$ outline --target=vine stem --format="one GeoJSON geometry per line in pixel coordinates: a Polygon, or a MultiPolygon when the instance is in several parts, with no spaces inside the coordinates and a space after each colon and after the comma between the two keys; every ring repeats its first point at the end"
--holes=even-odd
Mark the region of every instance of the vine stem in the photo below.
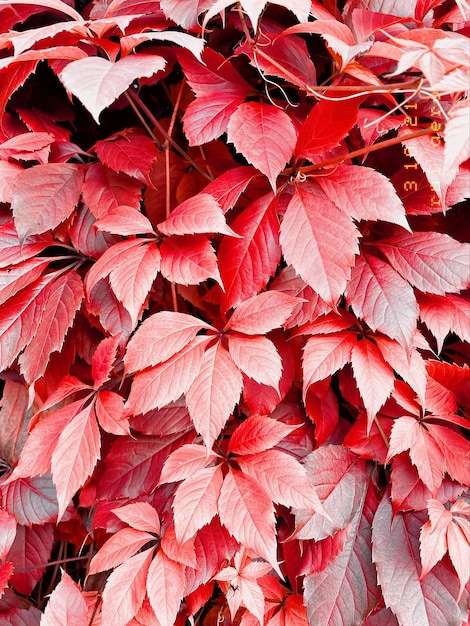
{"type": "Polygon", "coordinates": [[[394,145],[398,144],[404,141],[425,135],[434,134],[434,131],[431,127],[410,133],[404,137],[396,137],[349,153],[341,156],[326,160],[317,164],[314,164],[298,168],[289,168],[283,171],[282,174],[291,176],[295,172],[300,172],[303,174],[320,170],[331,165],[341,164],[345,160],[368,154],[375,151],[394,145]]]}
{"type": "MultiPolygon", "coordinates": [[[[213,180],[206,171],[202,169],[186,151],[175,141],[173,139],[155,117],[150,110],[141,100],[138,95],[132,92],[125,92],[145,114],[154,127],[162,134],[167,142],[191,165],[205,178],[211,181],[213,180]]],[[[162,145],[162,150],[164,149],[162,145]]]]}

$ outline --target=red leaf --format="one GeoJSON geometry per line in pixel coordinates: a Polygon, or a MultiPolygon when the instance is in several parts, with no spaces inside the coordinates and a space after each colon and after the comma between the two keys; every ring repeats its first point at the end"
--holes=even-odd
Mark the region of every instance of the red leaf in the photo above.
{"type": "Polygon", "coordinates": [[[118,626],[125,626],[135,615],[142,605],[145,595],[147,575],[152,558],[152,550],[147,550],[127,559],[116,569],[112,572],[107,581],[103,594],[103,604],[102,615],[103,623],[118,626]]]}
{"type": "Polygon", "coordinates": [[[152,607],[158,617],[158,623],[162,626],[173,626],[178,612],[183,595],[184,589],[184,573],[182,565],[173,561],[165,556],[163,552],[159,550],[155,555],[149,567],[146,585],[148,596],[152,607]]]}
{"type": "Polygon", "coordinates": [[[54,540],[52,525],[34,525],[30,527],[17,526],[17,530],[15,540],[8,555],[8,560],[12,561],[15,567],[15,571],[9,581],[9,585],[18,592],[27,597],[32,591],[43,574],[50,558],[54,540]]]}
{"type": "Polygon", "coordinates": [[[221,280],[214,251],[208,239],[200,234],[192,236],[173,236],[164,240],[160,247],[161,257],[161,272],[169,281],[184,285],[195,285],[211,278],[221,284],[221,280]]]}
{"type": "Polygon", "coordinates": [[[379,601],[380,593],[376,581],[376,575],[371,556],[371,525],[377,505],[375,490],[368,479],[362,494],[355,507],[354,516],[348,528],[343,549],[322,571],[306,576],[304,580],[304,602],[307,608],[308,624],[328,624],[332,626],[342,626],[346,624],[361,624],[379,601]]]}
{"type": "Polygon", "coordinates": [[[1,160],[0,163],[0,202],[11,203],[13,196],[13,189],[17,176],[24,171],[21,166],[13,162],[1,160]]]}
{"type": "Polygon", "coordinates": [[[27,437],[28,424],[31,414],[29,403],[28,387],[21,381],[11,380],[5,380],[0,405],[0,447],[2,456],[11,467],[16,464],[27,437]]]}
{"type": "Polygon", "coordinates": [[[337,146],[352,128],[356,121],[358,113],[358,99],[334,102],[322,100],[315,105],[303,124],[300,131],[295,149],[295,157],[300,158],[307,158],[311,160],[315,157],[337,146]]]}
{"type": "Polygon", "coordinates": [[[186,200],[173,210],[168,218],[156,226],[163,233],[167,235],[176,235],[212,233],[219,233],[231,236],[238,236],[227,225],[221,207],[214,197],[206,193],[201,193],[186,200]]]}
{"type": "Polygon", "coordinates": [[[144,546],[156,538],[142,529],[128,528],[124,528],[113,534],[99,550],[95,555],[91,561],[88,574],[92,575],[105,570],[116,568],[138,552],[144,546]]]}
{"type": "Polygon", "coordinates": [[[405,234],[399,234],[389,239],[380,241],[377,247],[384,253],[393,267],[408,281],[422,291],[444,296],[446,292],[458,292],[470,285],[470,275],[468,269],[468,260],[470,253],[470,246],[459,242],[444,234],[433,232],[417,232],[405,234]]]}
{"type": "Polygon", "coordinates": [[[126,410],[129,415],[143,413],[163,406],[178,399],[182,394],[187,392],[201,369],[204,356],[204,349],[209,339],[203,337],[197,337],[171,358],[161,364],[157,365],[142,372],[138,372],[134,377],[130,394],[126,404],[126,410]]]}
{"type": "Polygon", "coordinates": [[[228,451],[234,454],[241,455],[250,455],[266,451],[276,445],[293,431],[297,429],[297,425],[291,426],[270,417],[258,415],[252,415],[239,425],[231,437],[229,442],[228,451]]]}
{"type": "Polygon", "coordinates": [[[42,233],[55,228],[62,222],[69,217],[78,202],[84,175],[82,168],[73,164],[49,163],[28,168],[16,177],[13,192],[11,207],[19,237],[23,241],[28,235],[42,233]]]}
{"type": "Polygon", "coordinates": [[[257,102],[246,102],[240,105],[232,115],[229,122],[227,132],[228,141],[234,144],[237,151],[242,153],[249,162],[267,176],[273,189],[276,190],[276,179],[292,156],[296,141],[296,132],[289,116],[281,109],[261,101],[257,102]]]}
{"type": "Polygon", "coordinates": [[[34,334],[34,340],[27,345],[19,359],[21,370],[27,382],[31,383],[43,375],[52,353],[61,349],[67,332],[71,326],[82,301],[83,295],[83,288],[82,281],[78,273],[72,270],[58,277],[54,282],[50,282],[44,291],[46,303],[37,324],[34,334]]]}
{"type": "Polygon", "coordinates": [[[82,191],[84,200],[89,209],[97,219],[106,217],[111,210],[122,206],[130,206],[137,211],[139,209],[141,197],[141,184],[136,180],[131,178],[124,174],[117,173],[98,162],[93,164],[88,168],[86,173],[82,191]]]}
{"type": "Polygon", "coordinates": [[[279,224],[275,209],[275,202],[272,194],[267,194],[246,207],[231,224],[234,231],[241,235],[243,239],[223,238],[218,250],[218,261],[222,279],[225,289],[222,301],[223,310],[235,307],[245,300],[255,295],[265,287],[268,281],[274,273],[280,258],[279,235],[279,224]]]}
{"type": "Polygon", "coordinates": [[[167,311],[161,311],[146,319],[139,327],[129,343],[124,360],[127,372],[134,372],[164,362],[173,356],[193,340],[198,332],[203,329],[213,328],[200,320],[187,314],[167,311]]]}
{"type": "Polygon", "coordinates": [[[102,163],[113,170],[124,173],[131,177],[135,178],[145,185],[151,184],[149,176],[153,163],[159,157],[159,152],[153,140],[144,134],[133,129],[129,129],[113,136],[106,140],[97,142],[94,148],[97,155],[102,163]]]}
{"type": "Polygon", "coordinates": [[[184,131],[190,146],[198,146],[216,139],[226,131],[231,118],[235,113],[240,105],[244,103],[246,95],[244,88],[237,85],[233,87],[230,83],[230,88],[208,94],[204,94],[197,97],[194,101],[190,103],[185,112],[183,119],[184,131]]]}
{"type": "Polygon", "coordinates": [[[210,194],[216,199],[223,211],[225,213],[235,205],[238,199],[245,190],[249,184],[257,175],[256,170],[250,166],[239,166],[241,167],[232,168],[222,174],[204,188],[204,193],[210,194]]]}
{"type": "Polygon", "coordinates": [[[61,580],[52,593],[43,614],[41,621],[41,626],[63,626],[66,624],[72,623],[77,626],[86,626],[89,622],[87,614],[87,606],[79,588],[66,572],[62,569],[62,576],[61,580]]]}
{"type": "Polygon", "coordinates": [[[378,347],[370,341],[364,339],[356,343],[351,352],[351,361],[354,375],[368,415],[368,430],[369,432],[374,418],[389,396],[394,386],[395,377],[392,369],[385,361],[378,347]]]}
{"type": "Polygon", "coordinates": [[[343,165],[327,176],[315,179],[329,200],[356,220],[380,220],[398,224],[409,230],[404,207],[389,179],[373,169],[363,166],[343,165]]]}
{"type": "Polygon", "coordinates": [[[4,120],[7,104],[10,98],[24,83],[29,76],[35,72],[38,63],[35,59],[34,61],[19,62],[13,62],[11,66],[1,71],[0,72],[0,125],[3,130],[5,124],[4,120]]]}
{"type": "Polygon", "coordinates": [[[92,357],[92,375],[95,389],[97,389],[103,385],[109,379],[116,356],[116,352],[119,345],[120,335],[106,338],[99,343],[92,357]]]}
{"type": "Polygon", "coordinates": [[[127,56],[114,63],[106,59],[94,56],[69,63],[60,74],[60,78],[67,90],[77,97],[91,114],[98,124],[101,112],[112,104],[130,85],[136,79],[151,76],[164,69],[166,62],[164,58],[160,56],[147,54],[140,54],[127,56]]]}
{"type": "Polygon", "coordinates": [[[10,265],[15,265],[37,255],[50,245],[52,241],[50,234],[27,237],[28,241],[21,242],[12,220],[0,225],[0,268],[6,268],[10,265]]]}
{"type": "Polygon", "coordinates": [[[346,290],[347,301],[357,315],[363,319],[374,331],[378,330],[405,346],[410,346],[416,328],[417,306],[413,290],[407,282],[389,265],[376,257],[364,253],[358,257],[346,290]]]}
{"type": "Polygon", "coordinates": [[[449,174],[449,178],[454,178],[459,168],[460,164],[466,161],[470,156],[470,125],[469,121],[470,115],[470,111],[468,105],[463,100],[455,104],[450,110],[448,119],[446,122],[444,134],[445,143],[444,148],[444,171],[449,174]]]}
{"type": "Polygon", "coordinates": [[[400,624],[411,624],[420,623],[429,626],[445,623],[451,626],[461,626],[462,617],[456,601],[458,586],[458,579],[448,564],[440,563],[420,582],[419,536],[420,530],[426,516],[415,512],[394,514],[389,496],[385,493],[374,518],[372,535],[373,559],[377,569],[377,576],[386,604],[396,616],[400,624]]]}
{"type": "Polygon", "coordinates": [[[206,350],[204,355],[199,370],[186,395],[188,409],[196,430],[200,433],[207,448],[211,449],[239,399],[242,387],[242,376],[226,349],[219,343],[206,350]]]}
{"type": "Polygon", "coordinates": [[[59,518],[62,517],[72,497],[91,474],[100,456],[100,435],[93,405],[89,405],[72,418],[61,432],[56,446],[52,455],[51,463],[53,479],[57,489],[57,497],[59,504],[59,518]]]}
{"type": "Polygon", "coordinates": [[[419,316],[436,338],[437,342],[437,352],[441,351],[445,339],[450,332],[454,332],[464,341],[470,342],[470,303],[464,299],[454,295],[449,294],[445,297],[441,296],[435,296],[424,294],[418,294],[419,316]]]}
{"type": "Polygon", "coordinates": [[[218,504],[220,520],[230,533],[244,546],[263,558],[271,564],[275,570],[279,572],[276,546],[274,509],[271,500],[254,479],[237,470],[232,470],[226,476],[221,491],[218,504]]]}
{"type": "Polygon", "coordinates": [[[284,293],[273,290],[261,293],[246,300],[237,307],[230,318],[226,326],[226,330],[233,330],[250,335],[263,334],[281,326],[290,316],[292,312],[299,302],[299,299],[288,295],[284,293]]]}
{"type": "Polygon", "coordinates": [[[181,483],[176,492],[173,504],[176,538],[180,543],[184,543],[194,536],[196,532],[211,521],[218,512],[218,501],[221,491],[223,480],[222,472],[220,466],[213,466],[204,469],[200,469],[181,483]]]}
{"type": "Polygon", "coordinates": [[[333,306],[343,292],[350,277],[355,257],[359,250],[358,243],[359,233],[349,217],[328,200],[298,187],[289,203],[280,228],[280,238],[283,254],[286,260],[304,280],[315,291],[327,302],[333,306]]]}

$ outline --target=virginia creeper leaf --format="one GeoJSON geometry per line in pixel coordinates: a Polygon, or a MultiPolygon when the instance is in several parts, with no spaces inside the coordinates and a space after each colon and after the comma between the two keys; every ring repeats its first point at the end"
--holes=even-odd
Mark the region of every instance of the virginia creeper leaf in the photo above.
{"type": "Polygon", "coordinates": [[[146,586],[150,603],[155,612],[158,617],[158,621],[161,626],[172,626],[175,622],[176,616],[178,612],[183,595],[184,587],[184,573],[182,565],[173,561],[165,556],[163,552],[159,550],[153,559],[148,570],[146,586]]]}
{"type": "Polygon", "coordinates": [[[84,626],[88,623],[87,610],[87,606],[79,588],[66,572],[62,569],[62,576],[61,580],[52,593],[40,622],[41,626],[61,626],[70,623],[76,624],[76,626],[84,626]]]}

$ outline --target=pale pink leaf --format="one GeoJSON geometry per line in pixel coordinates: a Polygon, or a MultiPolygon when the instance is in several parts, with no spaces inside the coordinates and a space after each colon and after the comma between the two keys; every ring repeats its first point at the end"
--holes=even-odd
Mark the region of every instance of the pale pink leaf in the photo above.
{"type": "Polygon", "coordinates": [[[98,551],[91,561],[88,573],[92,575],[105,570],[116,568],[138,552],[145,545],[156,538],[147,532],[133,528],[124,528],[114,533],[98,551]]]}
{"type": "Polygon", "coordinates": [[[453,177],[457,172],[460,165],[470,157],[470,109],[466,100],[462,100],[453,106],[449,113],[449,117],[446,123],[444,133],[445,144],[444,149],[444,168],[445,172],[449,172],[449,177],[453,177]]]}
{"type": "Polygon", "coordinates": [[[161,484],[168,482],[176,482],[190,478],[195,473],[204,468],[216,459],[216,455],[209,452],[206,447],[198,444],[187,444],[174,451],[168,458],[162,470],[160,481],[161,484]]]}
{"type": "Polygon", "coordinates": [[[376,170],[365,166],[343,165],[327,176],[316,178],[317,182],[329,200],[356,220],[379,220],[399,224],[408,230],[409,228],[404,207],[393,186],[389,179],[376,170]]]}
{"type": "Polygon", "coordinates": [[[92,375],[95,389],[97,389],[109,379],[117,354],[120,338],[121,338],[119,334],[113,337],[108,337],[102,340],[97,346],[92,358],[92,375]]]}
{"type": "Polygon", "coordinates": [[[168,360],[192,341],[200,330],[212,328],[208,324],[188,314],[169,311],[160,311],[147,318],[139,327],[128,344],[124,360],[126,371],[132,373],[168,360]]]}
{"type": "Polygon", "coordinates": [[[230,88],[222,91],[216,91],[209,94],[204,94],[200,95],[192,102],[188,106],[183,117],[183,125],[184,131],[190,146],[196,146],[204,144],[216,139],[225,132],[232,116],[236,111],[238,107],[244,103],[246,95],[245,88],[237,85],[232,86],[230,83],[230,88]]]}
{"type": "Polygon", "coordinates": [[[123,205],[119,205],[109,209],[106,214],[94,223],[94,227],[99,230],[103,230],[108,232],[125,236],[129,235],[146,234],[153,233],[153,226],[146,216],[131,206],[123,205]]]}
{"type": "Polygon", "coordinates": [[[273,501],[285,506],[308,510],[311,516],[312,511],[322,514],[323,508],[314,486],[307,476],[305,469],[299,462],[290,455],[278,450],[266,450],[255,454],[241,456],[236,460],[243,473],[253,478],[256,483],[261,486],[273,501]]]}
{"type": "Polygon", "coordinates": [[[289,318],[292,312],[299,303],[299,299],[279,291],[271,290],[251,297],[244,301],[235,309],[226,326],[227,331],[229,329],[251,335],[264,334],[283,325],[285,321],[289,318]]]}
{"type": "Polygon", "coordinates": [[[142,605],[145,595],[147,575],[152,558],[153,550],[146,550],[127,559],[118,568],[113,571],[107,580],[103,595],[102,619],[104,624],[111,624],[115,626],[125,626],[135,615],[142,605]]]}
{"type": "Polygon", "coordinates": [[[188,541],[201,528],[211,521],[218,511],[218,501],[222,486],[223,478],[220,466],[214,466],[198,470],[182,482],[176,491],[173,504],[176,538],[181,543],[188,541]]]}
{"type": "Polygon", "coordinates": [[[351,280],[348,284],[346,291],[347,302],[353,309],[357,316],[363,319],[374,331],[378,330],[405,346],[410,346],[416,329],[417,312],[417,305],[412,287],[387,263],[374,256],[364,253],[357,260],[353,271],[351,280]]]}
{"type": "Polygon", "coordinates": [[[458,292],[470,286],[470,272],[468,260],[470,256],[470,245],[461,243],[445,234],[436,232],[415,232],[413,233],[400,233],[389,239],[379,241],[377,247],[388,259],[391,265],[409,282],[421,291],[438,295],[444,295],[448,292],[458,292]]]}
{"type": "Polygon", "coordinates": [[[260,101],[258,102],[246,102],[240,105],[232,115],[229,122],[227,132],[228,141],[234,144],[237,151],[243,154],[248,161],[267,176],[274,191],[277,177],[285,166],[292,156],[297,138],[293,123],[288,115],[281,109],[260,101]]]}
{"type": "Polygon", "coordinates": [[[125,416],[124,398],[115,392],[106,390],[102,390],[97,395],[95,403],[95,409],[98,422],[101,428],[106,432],[117,435],[129,435],[129,424],[128,420],[125,416]]]}
{"type": "Polygon", "coordinates": [[[160,534],[160,519],[154,507],[147,502],[136,502],[111,510],[117,517],[130,526],[135,529],[149,533],[160,534]]]}
{"type": "Polygon", "coordinates": [[[270,386],[277,390],[282,374],[282,363],[281,358],[273,342],[266,337],[260,336],[239,336],[232,334],[228,336],[228,346],[230,355],[237,366],[244,374],[258,383],[270,386]]]}
{"type": "Polygon", "coordinates": [[[40,626],[62,626],[66,625],[81,626],[87,626],[89,622],[87,613],[87,608],[85,600],[78,586],[63,569],[61,580],[52,593],[50,597],[41,619],[40,626]]]}
{"type": "Polygon", "coordinates": [[[95,56],[90,57],[69,63],[60,74],[60,78],[67,90],[77,97],[91,114],[98,124],[101,112],[112,104],[137,78],[150,77],[159,71],[164,69],[166,62],[164,58],[158,55],[142,54],[127,56],[114,63],[104,58],[95,56]]]}
{"type": "Polygon", "coordinates": [[[464,341],[470,342],[470,304],[468,300],[455,295],[449,294],[445,296],[440,296],[424,294],[418,294],[419,315],[421,319],[436,338],[438,354],[442,349],[443,345],[445,339],[449,333],[454,332],[464,341]]]}
{"type": "Polygon", "coordinates": [[[71,215],[78,202],[85,172],[78,165],[65,163],[46,163],[25,170],[15,178],[11,207],[19,237],[23,240],[29,235],[42,233],[55,228],[71,215]]]}
{"type": "Polygon", "coordinates": [[[207,448],[211,449],[214,442],[219,435],[239,399],[242,387],[242,375],[224,347],[219,343],[207,349],[201,364],[199,370],[186,395],[188,409],[196,430],[200,433],[207,448]]]}
{"type": "Polygon", "coordinates": [[[14,541],[16,533],[16,528],[17,524],[14,516],[5,510],[0,508],[0,522],[2,530],[2,534],[0,537],[0,558],[2,562],[5,560],[14,541]]]}
{"type": "Polygon", "coordinates": [[[230,236],[238,236],[227,225],[223,212],[219,204],[214,197],[206,193],[200,193],[186,200],[176,207],[165,221],[156,226],[163,233],[167,235],[182,235],[189,234],[218,233],[230,236]]]}
{"type": "Polygon", "coordinates": [[[53,479],[57,489],[57,497],[59,504],[59,519],[62,517],[72,497],[92,473],[96,464],[100,457],[100,451],[101,439],[93,405],[88,405],[69,422],[60,435],[52,457],[51,463],[53,479]]]}
{"type": "Polygon", "coordinates": [[[159,626],[173,626],[183,597],[184,587],[184,570],[182,565],[171,560],[160,550],[155,555],[149,567],[146,585],[148,596],[152,607],[158,617],[159,626]]]}
{"type": "Polygon", "coordinates": [[[128,400],[126,404],[126,410],[129,415],[135,415],[148,412],[156,408],[160,408],[176,400],[189,389],[200,371],[204,356],[204,349],[209,339],[196,337],[181,350],[168,360],[135,375],[128,400]]]}
{"type": "Polygon", "coordinates": [[[277,545],[275,531],[275,525],[274,508],[271,500],[265,492],[254,479],[237,470],[232,470],[225,477],[218,503],[220,520],[227,529],[240,543],[271,564],[275,570],[279,572],[279,568],[277,560],[277,545]]]}
{"type": "Polygon", "coordinates": [[[184,285],[195,285],[211,278],[222,285],[215,253],[208,239],[202,235],[192,236],[174,236],[166,238],[160,246],[161,258],[161,272],[169,281],[184,285]]]}
{"type": "Polygon", "coordinates": [[[359,233],[349,217],[330,201],[314,193],[298,188],[289,203],[280,228],[280,241],[284,257],[294,268],[304,281],[328,303],[334,305],[343,292],[350,277],[356,254],[359,250],[358,245],[359,233]]]}
{"type": "Polygon", "coordinates": [[[457,577],[450,566],[444,562],[438,563],[435,568],[420,582],[419,532],[427,517],[424,512],[394,513],[388,493],[385,493],[374,518],[372,535],[373,559],[377,569],[377,577],[386,604],[396,616],[400,624],[414,624],[419,623],[428,626],[444,624],[451,626],[462,626],[462,617],[457,601],[458,590],[459,586],[457,577]]]}
{"type": "Polygon", "coordinates": [[[342,331],[329,335],[314,335],[308,340],[304,350],[303,361],[304,383],[304,396],[309,386],[318,381],[325,379],[339,370],[351,359],[351,352],[357,341],[355,334],[349,331],[342,331]]]}
{"type": "Polygon", "coordinates": [[[376,415],[387,399],[390,395],[394,385],[395,377],[392,369],[385,361],[378,347],[370,341],[364,339],[356,343],[352,350],[351,357],[352,366],[355,378],[368,415],[368,432],[370,429],[373,421],[376,415]]]}
{"type": "Polygon", "coordinates": [[[420,534],[420,553],[422,566],[421,579],[425,577],[429,572],[443,557],[447,550],[447,529],[452,523],[452,513],[444,507],[442,503],[434,499],[429,499],[427,506],[430,520],[422,526],[420,534]]]}

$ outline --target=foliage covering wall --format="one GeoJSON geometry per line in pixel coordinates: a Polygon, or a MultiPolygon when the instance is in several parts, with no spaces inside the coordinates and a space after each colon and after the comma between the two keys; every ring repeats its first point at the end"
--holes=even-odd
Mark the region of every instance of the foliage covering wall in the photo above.
{"type": "Polygon", "coordinates": [[[469,195],[469,13],[465,0],[274,0],[93,0],[0,1],[0,485],[0,626],[168,626],[230,624],[242,626],[460,626],[468,623],[470,511],[469,418],[469,224],[465,200],[469,195]]]}

